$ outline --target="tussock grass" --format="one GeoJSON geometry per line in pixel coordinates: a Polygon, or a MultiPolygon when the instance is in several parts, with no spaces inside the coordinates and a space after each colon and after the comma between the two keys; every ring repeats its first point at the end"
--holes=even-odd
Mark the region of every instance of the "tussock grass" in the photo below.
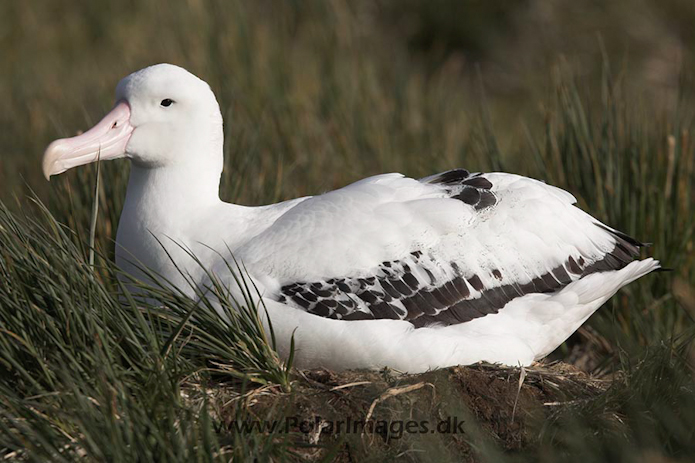
{"type": "MultiPolygon", "coordinates": [[[[0,204],[0,378],[0,446],[4,457],[35,461],[73,461],[82,457],[97,461],[226,461],[204,405],[192,410],[181,397],[181,384],[203,374],[213,374],[217,379],[289,386],[288,371],[262,332],[261,316],[252,302],[251,288],[245,287],[243,302],[229,300],[227,288],[213,288],[218,308],[206,302],[200,304],[163,284],[155,286],[137,285],[138,295],[131,295],[118,277],[117,270],[108,263],[95,273],[83,252],[75,245],[70,231],[56,222],[39,202],[36,215],[17,217],[0,204]],[[227,318],[221,318],[217,310],[222,310],[227,318]],[[160,301],[152,306],[148,300],[160,301]]],[[[272,454],[275,445],[271,440],[235,446],[231,453],[248,456],[272,454]]]]}
{"type": "MultiPolygon", "coordinates": [[[[178,3],[149,0],[122,5],[83,0],[59,4],[41,1],[0,3],[4,67],[0,67],[0,95],[6,110],[0,114],[0,368],[0,457],[20,461],[175,461],[282,460],[387,456],[417,460],[433,455],[454,460],[611,461],[667,457],[679,461],[695,455],[694,328],[695,255],[693,251],[695,155],[692,83],[688,65],[692,44],[682,35],[683,71],[679,75],[666,51],[674,42],[665,18],[689,25],[695,17],[681,2],[667,1],[655,19],[650,2],[615,2],[605,11],[581,2],[587,17],[548,8],[552,27],[543,27],[539,6],[520,3],[506,13],[480,3],[465,21],[451,21],[448,2],[231,2],[196,0],[178,3]],[[322,388],[315,372],[295,376],[288,361],[274,353],[272,333],[262,332],[263,308],[253,304],[255,290],[232,261],[244,299],[235,301],[213,274],[207,297],[194,300],[164,284],[130,283],[159,303],[131,295],[112,262],[114,238],[129,173],[125,162],[102,163],[94,247],[90,245],[96,166],[79,169],[46,183],[40,173],[40,154],[50,140],[90,126],[109,108],[116,79],[140,67],[162,61],[184,65],[210,83],[218,96],[225,119],[225,171],[221,193],[225,200],[255,205],[326,191],[371,174],[396,171],[415,177],[458,166],[475,171],[505,170],[541,179],[570,191],[595,217],[653,246],[646,250],[674,272],[649,276],[625,288],[589,321],[586,331],[554,354],[559,359],[589,358],[581,364],[600,376],[602,387],[562,370],[530,370],[517,414],[524,427],[507,426],[517,390],[518,370],[480,367],[434,373],[439,392],[450,391],[444,412],[467,417],[469,434],[461,439],[407,439],[407,445],[365,446],[364,441],[330,436],[311,444],[304,435],[271,432],[242,435],[221,430],[220,421],[288,416],[307,397],[316,399],[307,410],[323,413],[365,399],[367,407],[382,390],[362,398],[355,388],[329,389],[362,380],[379,381],[372,373],[351,373],[322,388]],[[614,38],[631,32],[635,24],[643,24],[644,37],[626,61],[614,38]],[[562,30],[581,28],[587,22],[600,25],[604,42],[562,36],[562,30]],[[477,375],[500,387],[465,395],[460,390],[477,375]],[[558,60],[562,39],[573,40],[576,56],[558,60]],[[657,84],[644,69],[655,60],[661,63],[657,84]],[[533,407],[540,394],[559,405],[533,407]],[[475,408],[475,399],[492,404],[486,409],[475,408]],[[47,206],[26,193],[30,187],[47,206]]],[[[429,410],[405,399],[385,414],[429,410]]],[[[412,381],[383,373],[384,388],[412,381]]]]}

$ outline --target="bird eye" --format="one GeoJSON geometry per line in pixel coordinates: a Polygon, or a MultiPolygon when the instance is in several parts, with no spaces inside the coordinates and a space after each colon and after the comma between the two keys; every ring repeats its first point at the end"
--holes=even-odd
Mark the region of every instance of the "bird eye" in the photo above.
{"type": "Polygon", "coordinates": [[[168,98],[161,101],[160,105],[164,107],[168,107],[174,103],[174,101],[168,98]]]}

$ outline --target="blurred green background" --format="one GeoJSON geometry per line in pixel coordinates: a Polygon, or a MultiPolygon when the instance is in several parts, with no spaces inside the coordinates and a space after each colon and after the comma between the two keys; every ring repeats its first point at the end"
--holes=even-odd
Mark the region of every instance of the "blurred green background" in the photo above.
{"type": "MultiPolygon", "coordinates": [[[[503,170],[528,175],[566,189],[576,196],[580,206],[606,223],[653,245],[643,254],[657,257],[674,272],[648,276],[622,290],[553,356],[598,375],[622,370],[628,379],[610,397],[632,428],[615,440],[587,426],[576,435],[598,436],[604,456],[631,448],[635,440],[644,439],[655,452],[683,459],[692,450],[695,415],[681,415],[680,404],[695,403],[691,373],[695,367],[695,351],[690,346],[695,327],[695,253],[693,249],[695,181],[695,2],[686,0],[494,0],[329,0],[323,1],[123,0],[116,1],[0,0],[0,196],[4,215],[16,210],[33,218],[36,209],[28,199],[34,191],[56,218],[76,233],[70,236],[85,254],[97,170],[93,166],[77,169],[46,182],[41,173],[41,154],[50,141],[89,128],[112,106],[115,86],[123,76],[148,65],[165,61],[183,66],[209,83],[219,99],[225,121],[225,167],[221,195],[226,200],[254,206],[329,190],[373,174],[398,171],[415,178],[458,166],[475,171],[503,170]],[[671,369],[661,377],[629,376],[643,364],[671,369]]],[[[103,164],[96,247],[109,259],[124,194],[129,165],[124,160],[103,164]]],[[[21,233],[45,233],[38,221],[12,234],[0,227],[6,241],[0,251],[29,248],[21,233]]],[[[33,284],[29,273],[3,282],[7,295],[33,284]]],[[[581,440],[564,444],[570,449],[584,448],[581,440]]]]}
{"type": "MultiPolygon", "coordinates": [[[[25,182],[40,192],[47,191],[37,166],[43,149],[54,137],[70,135],[96,121],[111,106],[115,83],[128,73],[156,62],[171,62],[185,67],[212,84],[225,114],[231,155],[255,156],[267,173],[243,186],[240,199],[254,203],[268,200],[267,183],[284,182],[278,199],[338,186],[366,174],[395,170],[418,176],[456,164],[481,168],[470,147],[481,112],[487,110],[497,142],[513,169],[521,168],[529,155],[524,133],[543,125],[546,99],[553,93],[555,71],[559,65],[579,80],[587,97],[600,101],[600,77],[608,61],[617,81],[624,82],[631,95],[656,111],[675,108],[681,92],[689,89],[695,42],[695,3],[686,0],[576,1],[542,0],[481,1],[422,0],[244,1],[198,0],[174,1],[80,1],[31,0],[2,2],[0,9],[0,97],[3,103],[0,135],[2,198],[22,190],[25,182]],[[278,176],[271,172],[279,162],[285,170],[278,176]]],[[[229,159],[229,167],[237,169],[244,159],[229,159]]]]}

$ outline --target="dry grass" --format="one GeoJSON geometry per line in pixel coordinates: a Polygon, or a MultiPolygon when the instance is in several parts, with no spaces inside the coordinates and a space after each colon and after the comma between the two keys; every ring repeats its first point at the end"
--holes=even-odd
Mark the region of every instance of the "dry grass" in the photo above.
{"type": "Polygon", "coordinates": [[[411,460],[625,461],[639,457],[685,459],[695,454],[693,334],[695,152],[692,72],[695,12],[689,2],[617,1],[607,5],[524,0],[502,9],[486,2],[357,1],[255,2],[211,0],[112,2],[34,0],[0,3],[0,97],[4,109],[0,117],[0,303],[0,457],[22,461],[192,461],[396,458],[411,460]],[[295,372],[284,366],[261,335],[251,306],[231,325],[222,324],[205,306],[193,319],[191,302],[160,288],[149,288],[171,308],[164,312],[120,300],[111,255],[128,172],[126,162],[104,163],[96,231],[96,269],[89,265],[89,232],[95,169],[86,167],[46,183],[40,173],[40,155],[50,140],[86,128],[109,109],[116,80],[137,68],[163,61],[183,65],[209,82],[218,96],[226,122],[226,166],[221,193],[224,199],[245,204],[261,204],[332,189],[371,174],[395,171],[419,177],[452,167],[520,172],[570,190],[583,207],[608,223],[654,245],[647,251],[675,271],[645,278],[621,291],[555,357],[581,364],[589,374],[558,364],[530,368],[520,390],[518,370],[483,366],[450,369],[414,377],[364,372],[295,372]],[[466,435],[359,436],[315,431],[286,434],[221,432],[221,424],[252,419],[294,416],[365,417],[371,404],[387,390],[421,382],[433,385],[385,399],[374,406],[374,418],[458,416],[466,421],[466,435]],[[48,205],[49,213],[29,199],[30,188],[48,205]]]}

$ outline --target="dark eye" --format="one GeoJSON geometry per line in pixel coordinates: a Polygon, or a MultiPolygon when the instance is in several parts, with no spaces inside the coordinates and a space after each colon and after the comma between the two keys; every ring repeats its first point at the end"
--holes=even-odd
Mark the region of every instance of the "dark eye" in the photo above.
{"type": "Polygon", "coordinates": [[[174,101],[168,98],[161,101],[160,105],[164,107],[168,107],[174,103],[174,101]]]}

